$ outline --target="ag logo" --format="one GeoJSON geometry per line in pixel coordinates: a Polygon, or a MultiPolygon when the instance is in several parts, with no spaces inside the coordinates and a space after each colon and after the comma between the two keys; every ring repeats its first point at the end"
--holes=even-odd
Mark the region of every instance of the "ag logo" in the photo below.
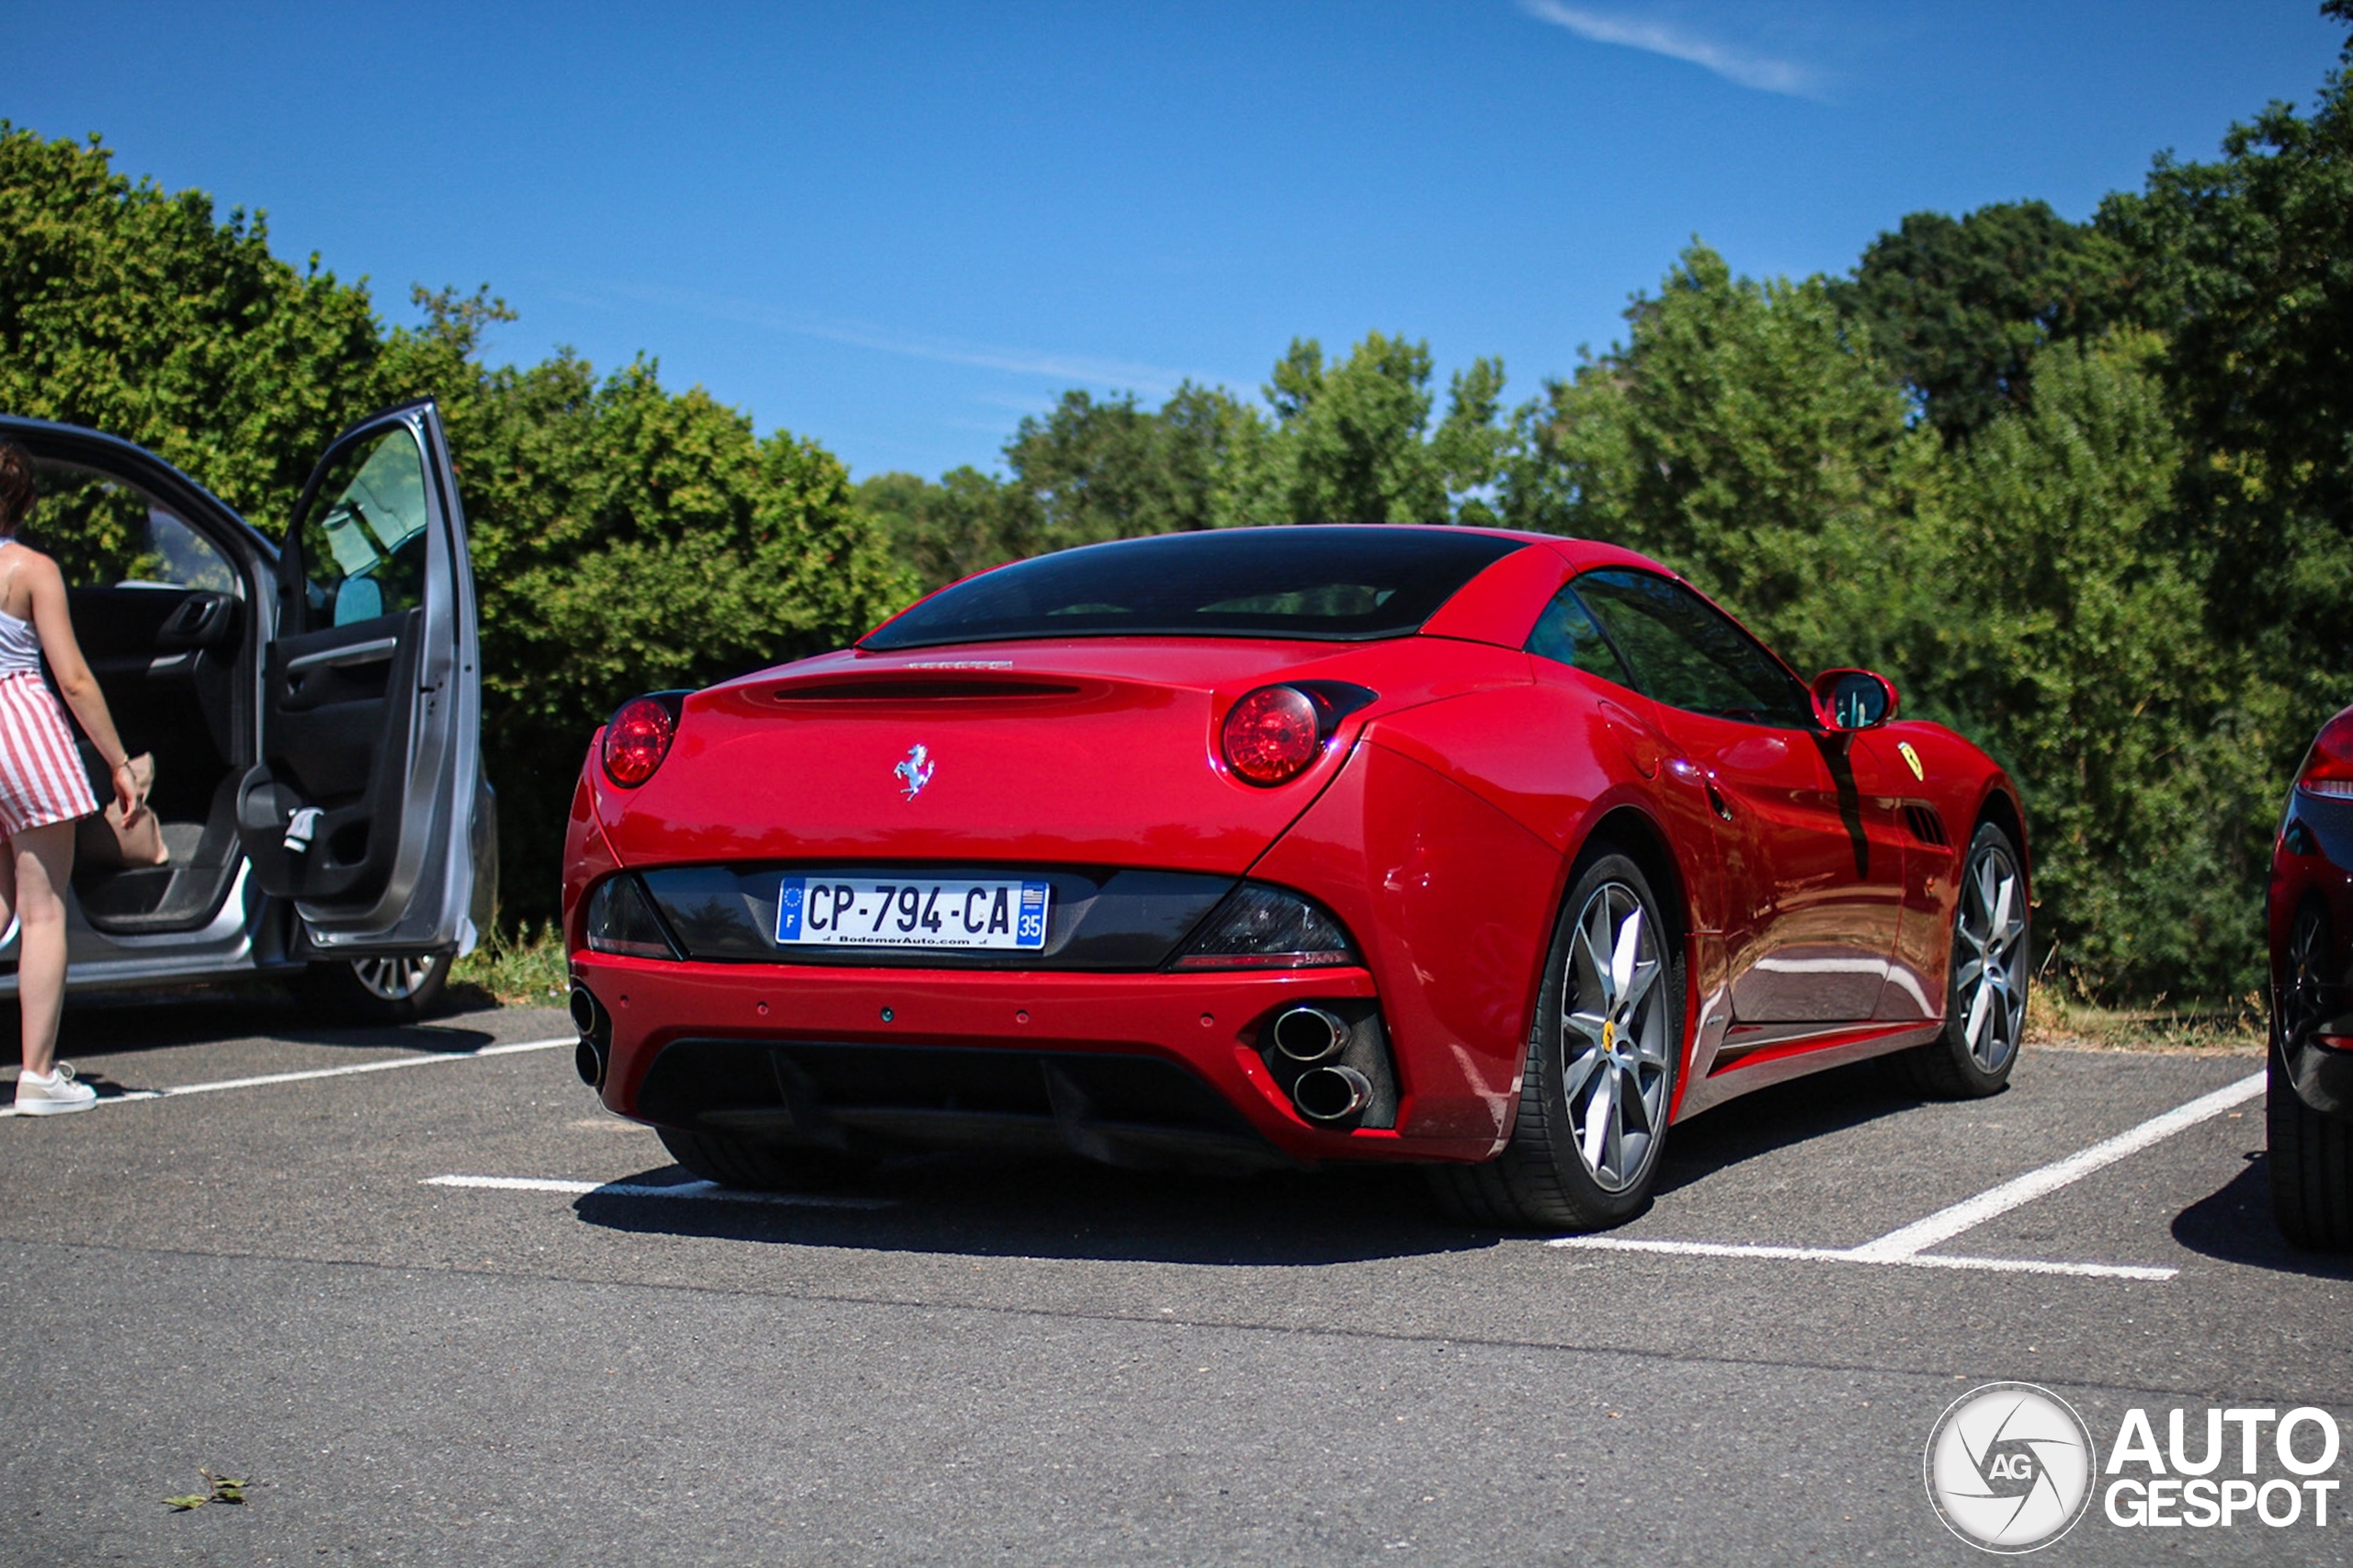
{"type": "Polygon", "coordinates": [[[2026,1553],[2050,1544],[2070,1530],[2088,1506],[2097,1458],[2087,1429],[2066,1402],[2035,1385],[2006,1381],[1975,1388],[1949,1407],[1937,1424],[1927,1446],[1923,1469],[1928,1495],[1943,1522],[1964,1540],[1989,1551],[2006,1554],[2026,1553]]]}

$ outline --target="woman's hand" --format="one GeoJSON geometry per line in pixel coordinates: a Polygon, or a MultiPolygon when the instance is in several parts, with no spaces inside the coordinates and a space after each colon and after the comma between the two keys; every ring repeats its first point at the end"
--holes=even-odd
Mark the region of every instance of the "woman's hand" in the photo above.
{"type": "Polygon", "coordinates": [[[126,758],[115,766],[111,773],[111,785],[120,812],[122,825],[129,826],[144,808],[145,800],[132,773],[130,758],[126,758]]]}

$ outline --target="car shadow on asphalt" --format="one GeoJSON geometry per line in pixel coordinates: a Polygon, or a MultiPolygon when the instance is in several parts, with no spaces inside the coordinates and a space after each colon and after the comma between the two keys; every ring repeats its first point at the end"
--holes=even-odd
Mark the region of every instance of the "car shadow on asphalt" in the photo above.
{"type": "MultiPolygon", "coordinates": [[[[1446,1217],[1411,1168],[1334,1165],[1320,1171],[1226,1176],[1122,1171],[1082,1161],[954,1153],[900,1158],[848,1186],[803,1195],[889,1199],[890,1208],[858,1210],[672,1199],[592,1191],[577,1200],[574,1212],[590,1224],[615,1230],[737,1240],[914,1252],[1259,1266],[1313,1265],[1484,1249],[1509,1234],[1446,1217]]],[[[1868,1062],[1761,1091],[1678,1126],[1666,1144],[1658,1191],[1671,1193],[1763,1153],[1915,1108],[1922,1102],[1868,1062]]],[[[651,1171],[620,1185],[673,1185],[691,1178],[676,1166],[651,1171]]]]}
{"type": "Polygon", "coordinates": [[[2259,1152],[2246,1155],[2245,1166],[2221,1189],[2181,1210],[2171,1226],[2174,1239],[2187,1249],[2227,1263],[2320,1278],[2353,1280],[2353,1256],[2302,1251],[2289,1245],[2273,1219],[2267,1154],[2259,1152]]]}
{"type": "MultiPolygon", "coordinates": [[[[389,1048],[463,1055],[495,1042],[494,1034],[472,1025],[466,1014],[430,1017],[415,1024],[332,1027],[313,1023],[293,999],[269,986],[221,987],[157,994],[69,996],[61,1024],[58,1054],[77,1062],[153,1050],[256,1039],[329,1047],[378,1050],[389,1048]]],[[[14,1000],[0,1001],[0,1062],[13,1057],[19,1034],[18,1011],[14,1000]]]]}
{"type": "MultiPolygon", "coordinates": [[[[847,1186],[812,1190],[804,1196],[886,1199],[889,1207],[851,1209],[635,1197],[599,1191],[581,1196],[574,1211],[587,1224],[618,1231],[767,1244],[931,1254],[1261,1267],[1310,1266],[1482,1250],[1498,1236],[1442,1218],[1413,1169],[1366,1167],[1228,1176],[1120,1170],[1074,1159],[1027,1158],[958,1153],[895,1159],[847,1186]]],[[[627,1184],[670,1185],[691,1178],[673,1165],[625,1179],[627,1184]]]]}
{"type": "Polygon", "coordinates": [[[1923,1098],[1901,1085],[1881,1062],[1866,1060],[1750,1093],[1672,1127],[1663,1154],[1654,1193],[1660,1197],[1699,1182],[1743,1163],[1805,1142],[1921,1108],[1923,1098]]]}

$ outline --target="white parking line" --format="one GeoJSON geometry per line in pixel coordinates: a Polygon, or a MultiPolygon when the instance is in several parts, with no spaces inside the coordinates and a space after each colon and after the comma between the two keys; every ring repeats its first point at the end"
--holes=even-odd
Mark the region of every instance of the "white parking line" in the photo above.
{"type": "MultiPolygon", "coordinates": [[[[492,1045],[469,1051],[435,1053],[326,1068],[290,1072],[155,1089],[129,1090],[118,1095],[104,1095],[97,1101],[94,1109],[121,1104],[415,1067],[441,1062],[472,1061],[485,1058],[575,1046],[577,1036],[492,1045]]],[[[19,1114],[13,1105],[0,1108],[0,1118],[14,1118],[19,1114]]]]}
{"type": "Polygon", "coordinates": [[[2178,1270],[2167,1267],[1930,1256],[1927,1249],[1967,1232],[2005,1212],[2046,1195],[2264,1093],[2267,1074],[2258,1072],[2050,1165],[2040,1167],[1855,1248],[1836,1249],[1648,1240],[1606,1236],[1573,1236],[1553,1240],[1551,1246],[1584,1250],[1625,1251],[1717,1257],[1745,1257],[2159,1280],[2172,1279],[2178,1270]]]}
{"type": "Polygon", "coordinates": [[[2178,1271],[2170,1267],[1940,1256],[1867,1256],[1861,1250],[1650,1240],[1608,1236],[1570,1236],[1550,1241],[1550,1246],[1580,1250],[1637,1252],[1694,1256],[1773,1259],[1893,1266],[1949,1269],[2112,1278],[2161,1281],[2172,1279],[2178,1271]]]}
{"type": "Polygon", "coordinates": [[[757,1203],[801,1207],[870,1210],[895,1207],[895,1199],[756,1191],[728,1188],[712,1182],[699,1180],[672,1185],[654,1185],[621,1182],[600,1183],[561,1179],[450,1175],[425,1178],[419,1185],[483,1189],[558,1193],[570,1195],[757,1203]]]}
{"type": "Polygon", "coordinates": [[[1897,1261],[1913,1257],[1998,1215],[2060,1188],[2202,1121],[2223,1113],[2265,1092],[2266,1074],[2258,1072],[2087,1148],[2065,1159],[2029,1172],[1855,1249],[1868,1261],[1897,1261]]]}

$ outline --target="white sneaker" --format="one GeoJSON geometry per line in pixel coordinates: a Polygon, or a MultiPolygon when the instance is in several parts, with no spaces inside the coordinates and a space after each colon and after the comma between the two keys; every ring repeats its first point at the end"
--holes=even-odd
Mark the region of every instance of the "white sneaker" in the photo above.
{"type": "Polygon", "coordinates": [[[89,1109],[97,1098],[95,1089],[77,1081],[71,1064],[59,1062],[48,1075],[21,1072],[17,1084],[15,1108],[19,1116],[64,1114],[89,1109]]]}

